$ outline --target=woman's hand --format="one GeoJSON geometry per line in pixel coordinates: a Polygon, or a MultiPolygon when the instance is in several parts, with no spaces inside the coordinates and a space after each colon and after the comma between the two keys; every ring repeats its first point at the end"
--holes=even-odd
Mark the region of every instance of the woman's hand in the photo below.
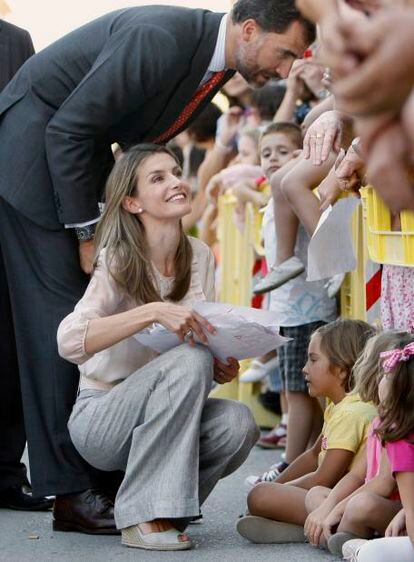
{"type": "Polygon", "coordinates": [[[323,532],[323,528],[324,522],[329,513],[326,509],[322,504],[321,506],[310,513],[307,518],[305,522],[304,529],[305,534],[311,544],[315,546],[318,546],[325,543],[325,538],[323,532]]]}
{"type": "Polygon", "coordinates": [[[170,303],[161,302],[151,303],[154,312],[153,321],[159,323],[171,332],[175,333],[182,343],[185,341],[194,346],[194,336],[197,336],[200,341],[204,344],[208,343],[207,333],[214,335],[216,332],[215,328],[204,318],[194,311],[184,306],[170,303]]]}
{"type": "Polygon", "coordinates": [[[214,362],[214,379],[217,383],[222,384],[228,383],[232,381],[238,374],[240,369],[240,365],[238,361],[234,358],[229,357],[227,365],[215,357],[214,362]]]}
{"type": "Polygon", "coordinates": [[[309,126],[304,139],[303,150],[304,159],[311,159],[315,166],[319,166],[327,160],[332,150],[338,153],[341,147],[341,143],[343,132],[343,122],[341,114],[337,111],[333,110],[324,113],[309,126]]]}
{"type": "Polygon", "coordinates": [[[394,537],[403,536],[407,535],[406,524],[406,517],[404,509],[397,513],[388,526],[385,532],[385,537],[394,537]]]}

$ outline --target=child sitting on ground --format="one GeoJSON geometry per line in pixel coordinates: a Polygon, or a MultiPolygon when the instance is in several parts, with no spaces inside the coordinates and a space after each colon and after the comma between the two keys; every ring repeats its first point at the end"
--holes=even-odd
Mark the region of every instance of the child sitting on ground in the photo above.
{"type": "MultiPolygon", "coordinates": [[[[379,411],[380,423],[375,432],[385,447],[391,473],[396,482],[401,499],[403,510],[396,515],[386,531],[386,536],[391,537],[369,541],[354,539],[344,543],[342,551],[345,559],[357,562],[388,562],[392,560],[400,562],[414,562],[414,556],[414,392],[414,334],[404,333],[394,349],[381,354],[382,363],[381,368],[382,377],[379,386],[379,411]],[[405,533],[409,536],[398,536],[405,533]]],[[[366,530],[365,521],[354,521],[353,525],[349,522],[346,530],[363,537],[366,530]]]]}
{"type": "Polygon", "coordinates": [[[328,398],[330,402],[325,411],[323,431],[313,448],[303,454],[284,471],[274,483],[261,482],[252,489],[248,497],[248,507],[250,515],[238,520],[237,531],[252,542],[266,543],[304,542],[305,538],[303,527],[308,515],[305,503],[307,491],[317,485],[322,486],[333,487],[352,466],[358,457],[365,454],[365,445],[367,429],[376,412],[375,406],[363,402],[357,394],[346,394],[352,387],[352,370],[368,339],[375,332],[371,326],[362,321],[340,319],[320,328],[312,335],[308,352],[308,360],[304,372],[310,395],[316,398],[328,398]]]}
{"type": "MultiPolygon", "coordinates": [[[[343,543],[351,537],[343,530],[351,522],[363,521],[366,528],[366,536],[372,536],[375,531],[383,534],[390,520],[400,508],[399,497],[395,490],[395,483],[390,472],[386,454],[375,431],[380,422],[378,415],[372,422],[368,431],[366,453],[338,483],[332,490],[319,486],[311,489],[306,498],[306,507],[309,514],[305,524],[305,533],[310,543],[316,546],[327,543],[331,553],[341,555],[343,543]]],[[[354,393],[358,394],[364,402],[370,402],[379,407],[378,386],[380,379],[380,354],[395,347],[401,340],[405,333],[394,331],[387,331],[372,337],[368,342],[362,355],[355,365],[354,371],[355,387],[354,393]]]]}

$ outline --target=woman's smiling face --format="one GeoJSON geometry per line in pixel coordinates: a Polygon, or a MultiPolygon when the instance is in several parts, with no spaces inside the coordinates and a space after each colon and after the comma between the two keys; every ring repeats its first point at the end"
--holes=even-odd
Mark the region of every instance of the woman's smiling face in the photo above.
{"type": "Polygon", "coordinates": [[[182,179],[182,171],[180,166],[171,155],[164,153],[158,153],[150,156],[141,163],[137,171],[137,190],[133,196],[138,208],[143,210],[138,213],[159,220],[164,220],[179,219],[191,212],[191,189],[189,184],[182,179]]]}

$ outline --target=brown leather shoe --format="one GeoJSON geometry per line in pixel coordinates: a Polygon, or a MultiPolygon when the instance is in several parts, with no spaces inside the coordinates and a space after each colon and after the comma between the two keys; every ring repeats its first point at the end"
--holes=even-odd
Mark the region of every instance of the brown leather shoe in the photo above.
{"type": "Polygon", "coordinates": [[[54,517],[53,524],[54,531],[67,531],[78,532],[97,535],[120,534],[115,525],[113,503],[108,497],[98,490],[93,489],[89,489],[80,493],[61,496],[57,496],[55,500],[53,513],[54,517]]]}

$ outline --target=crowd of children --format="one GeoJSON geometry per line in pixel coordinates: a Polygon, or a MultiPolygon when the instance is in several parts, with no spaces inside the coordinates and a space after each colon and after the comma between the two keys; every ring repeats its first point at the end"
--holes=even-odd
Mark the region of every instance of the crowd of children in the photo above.
{"type": "MultiPolygon", "coordinates": [[[[250,366],[240,377],[240,383],[262,382],[279,395],[281,415],[280,424],[259,440],[258,445],[265,448],[284,448],[283,460],[273,465],[261,476],[248,476],[247,514],[237,522],[237,531],[254,543],[308,542],[346,559],[363,562],[392,560],[413,561],[414,521],[413,499],[414,447],[414,351],[412,290],[414,281],[413,268],[384,266],[381,302],[381,333],[363,321],[338,319],[336,295],[344,278],[343,272],[327,280],[307,282],[308,246],[323,211],[344,195],[357,196],[365,175],[365,164],[353,126],[335,110],[327,89],[330,78],[309,51],[304,59],[295,63],[285,88],[272,85],[261,97],[262,106],[270,107],[270,98],[277,99],[273,121],[251,106],[253,93],[237,74],[226,87],[231,92],[230,107],[219,119],[215,136],[198,171],[198,196],[205,204],[199,221],[200,236],[219,254],[217,235],[219,197],[229,192],[237,199],[233,219],[236,227],[243,232],[248,202],[263,213],[262,233],[265,258],[252,292],[265,298],[254,302],[275,312],[282,335],[292,339],[279,350],[253,360],[250,366]],[[319,131],[336,129],[328,141],[319,131]]],[[[392,229],[401,230],[399,214],[394,214],[392,229]]]]}

